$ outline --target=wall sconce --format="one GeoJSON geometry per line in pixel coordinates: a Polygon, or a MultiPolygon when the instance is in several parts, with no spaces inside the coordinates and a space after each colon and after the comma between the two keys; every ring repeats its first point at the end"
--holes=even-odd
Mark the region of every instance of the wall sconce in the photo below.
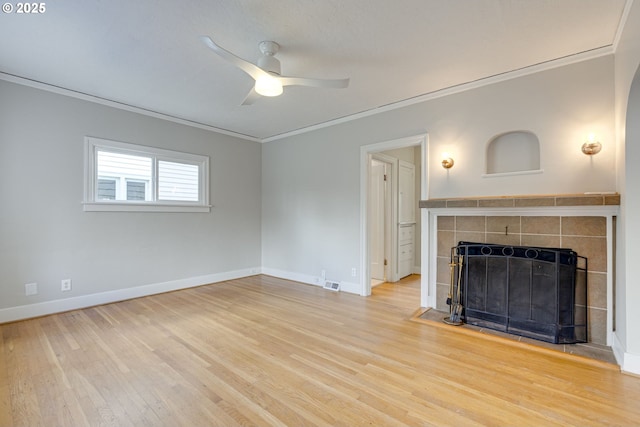
{"type": "Polygon", "coordinates": [[[600,152],[602,147],[601,143],[595,140],[595,134],[591,133],[588,136],[587,140],[582,146],[581,151],[586,155],[594,155],[600,152]]]}
{"type": "Polygon", "coordinates": [[[454,161],[452,157],[447,153],[443,153],[442,156],[442,167],[446,169],[450,169],[454,165],[454,161]]]}

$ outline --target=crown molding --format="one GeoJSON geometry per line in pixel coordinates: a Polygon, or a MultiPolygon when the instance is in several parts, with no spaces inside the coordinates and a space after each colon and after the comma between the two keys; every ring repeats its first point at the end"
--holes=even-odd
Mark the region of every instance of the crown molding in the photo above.
{"type": "Polygon", "coordinates": [[[482,78],[469,82],[441,89],[414,97],[336,119],[262,139],[263,143],[274,141],[351,121],[385,112],[394,110],[455,94],[533,74],[613,54],[614,50],[612,44],[602,47],[529,66],[482,78]]]}
{"type": "Polygon", "coordinates": [[[626,2],[618,26],[612,45],[614,52],[617,52],[618,46],[629,15],[633,4],[634,0],[626,0],[626,2]]]}
{"type": "Polygon", "coordinates": [[[266,143],[283,139],[348,122],[440,98],[505,81],[605,56],[614,54],[616,45],[630,9],[633,0],[627,0],[625,7],[615,39],[614,44],[528,66],[441,89],[339,118],[264,138],[255,137],[197,122],[110,100],[10,74],[0,72],[0,79],[11,82],[96,103],[177,123],[226,135],[258,143],[266,143]]]}
{"type": "Polygon", "coordinates": [[[99,104],[164,120],[192,127],[210,131],[254,142],[262,142],[260,139],[247,135],[201,123],[184,119],[166,114],[99,97],[65,88],[26,78],[6,73],[0,72],[0,80],[6,81],[74,98],[99,104]]]}

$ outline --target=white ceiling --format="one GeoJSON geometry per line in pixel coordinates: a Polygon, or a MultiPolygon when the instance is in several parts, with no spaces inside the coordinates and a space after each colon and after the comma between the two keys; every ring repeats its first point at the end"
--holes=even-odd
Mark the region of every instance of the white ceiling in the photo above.
{"type": "Polygon", "coordinates": [[[415,99],[443,89],[545,63],[569,57],[580,59],[612,52],[625,7],[623,0],[209,0],[58,0],[45,2],[46,11],[39,15],[0,14],[0,78],[35,81],[227,131],[258,140],[270,140],[317,125],[415,99]],[[348,89],[287,87],[282,97],[261,99],[249,107],[240,105],[253,83],[252,78],[215,55],[198,38],[208,34],[217,44],[254,63],[260,55],[258,42],[272,39],[282,46],[278,54],[284,75],[321,78],[352,78],[348,89]]]}

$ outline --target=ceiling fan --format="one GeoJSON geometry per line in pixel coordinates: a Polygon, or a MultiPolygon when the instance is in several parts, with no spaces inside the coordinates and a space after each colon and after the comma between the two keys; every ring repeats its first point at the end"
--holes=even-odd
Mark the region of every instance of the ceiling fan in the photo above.
{"type": "Polygon", "coordinates": [[[253,103],[261,96],[278,96],[282,94],[284,86],[290,86],[294,85],[323,88],[346,88],[349,83],[349,78],[341,79],[322,79],[281,76],[281,69],[280,62],[274,55],[279,51],[280,45],[273,41],[263,41],[259,43],[259,48],[263,55],[257,60],[257,65],[240,58],[216,44],[209,36],[200,36],[203,43],[221,57],[242,70],[252,77],[255,81],[255,85],[243,101],[242,105],[249,105],[253,103]]]}

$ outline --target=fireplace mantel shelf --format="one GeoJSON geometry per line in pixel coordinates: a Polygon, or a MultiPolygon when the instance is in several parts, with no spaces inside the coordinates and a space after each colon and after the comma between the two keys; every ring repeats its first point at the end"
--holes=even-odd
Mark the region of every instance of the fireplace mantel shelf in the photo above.
{"type": "Polygon", "coordinates": [[[457,198],[443,198],[422,200],[418,203],[420,208],[434,209],[443,208],[526,208],[549,207],[592,206],[616,206],[620,205],[620,195],[617,193],[584,193],[586,194],[538,195],[530,195],[475,197],[457,198]]]}

